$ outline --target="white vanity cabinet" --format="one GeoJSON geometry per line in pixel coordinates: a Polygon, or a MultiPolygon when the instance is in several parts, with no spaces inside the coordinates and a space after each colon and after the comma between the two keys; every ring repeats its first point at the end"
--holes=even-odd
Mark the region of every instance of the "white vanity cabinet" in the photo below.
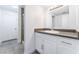
{"type": "Polygon", "coordinates": [[[79,40],[78,40],[74,38],[75,39],[66,37],[52,35],[47,34],[39,33],[36,32],[35,34],[36,40],[36,48],[38,51],[39,52],[45,54],[79,54],[79,40]]]}

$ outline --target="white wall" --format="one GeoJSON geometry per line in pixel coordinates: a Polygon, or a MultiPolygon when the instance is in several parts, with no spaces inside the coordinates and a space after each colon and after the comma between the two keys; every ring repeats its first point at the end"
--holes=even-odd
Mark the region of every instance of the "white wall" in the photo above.
{"type": "Polygon", "coordinates": [[[76,17],[75,15],[76,19],[76,26],[75,26],[78,31],[79,31],[79,5],[75,5],[75,8],[74,8],[76,11],[76,17]]]}
{"type": "Polygon", "coordinates": [[[44,11],[42,7],[40,6],[30,5],[31,6],[26,5],[28,6],[25,6],[25,14],[24,27],[24,38],[25,42],[24,47],[25,45],[24,51],[25,49],[24,53],[31,53],[35,50],[35,46],[34,43],[35,45],[35,40],[33,39],[34,37],[34,28],[43,28],[44,26],[44,11]]]}
{"type": "Polygon", "coordinates": [[[70,14],[69,17],[70,15],[70,21],[69,19],[70,24],[68,25],[71,25],[70,28],[73,28],[78,30],[79,32],[79,5],[71,5],[69,6],[70,8],[69,7],[70,11],[69,9],[70,14]]]}
{"type": "Polygon", "coordinates": [[[79,16],[77,15],[76,14],[77,10],[75,10],[79,7],[75,5],[70,5],[69,8],[69,17],[68,24],[66,24],[70,27],[68,28],[75,29],[76,27],[76,16],[79,16]]]}

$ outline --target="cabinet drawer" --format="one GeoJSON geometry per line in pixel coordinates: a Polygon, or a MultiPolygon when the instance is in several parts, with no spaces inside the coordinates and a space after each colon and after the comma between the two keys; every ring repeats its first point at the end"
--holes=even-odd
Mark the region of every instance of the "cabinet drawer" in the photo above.
{"type": "Polygon", "coordinates": [[[58,37],[59,40],[57,40],[57,53],[60,54],[71,54],[75,53],[75,46],[76,40],[74,39],[63,37],[58,37]]]}
{"type": "Polygon", "coordinates": [[[41,40],[44,40],[56,42],[56,38],[58,37],[55,36],[46,34],[40,33],[35,33],[35,36],[41,38],[43,39],[41,40]]]}
{"type": "Polygon", "coordinates": [[[43,35],[45,34],[39,33],[35,33],[35,37],[45,38],[44,37],[43,35]]]}
{"type": "Polygon", "coordinates": [[[73,45],[75,44],[76,40],[74,39],[63,37],[56,37],[58,38],[57,43],[61,43],[60,42],[64,44],[73,45]]]}
{"type": "Polygon", "coordinates": [[[56,44],[56,39],[57,37],[52,35],[44,34],[43,33],[44,40],[50,42],[55,42],[56,44]]]}

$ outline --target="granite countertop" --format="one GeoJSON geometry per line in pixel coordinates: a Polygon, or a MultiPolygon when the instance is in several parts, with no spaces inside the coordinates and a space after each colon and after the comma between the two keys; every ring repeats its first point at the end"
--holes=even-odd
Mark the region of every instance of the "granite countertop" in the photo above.
{"type": "Polygon", "coordinates": [[[78,33],[77,32],[73,32],[69,31],[71,32],[67,31],[69,32],[65,31],[61,31],[48,29],[47,30],[45,29],[35,29],[35,32],[46,34],[51,35],[64,37],[75,39],[79,39],[78,37],[78,33]]]}

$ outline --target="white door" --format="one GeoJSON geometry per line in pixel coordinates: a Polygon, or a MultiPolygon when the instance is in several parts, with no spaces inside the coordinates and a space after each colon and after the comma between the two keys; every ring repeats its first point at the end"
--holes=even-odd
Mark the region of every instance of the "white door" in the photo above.
{"type": "Polygon", "coordinates": [[[2,13],[3,11],[2,15],[3,13],[3,26],[4,36],[3,41],[7,40],[16,39],[17,37],[18,31],[17,33],[18,29],[18,17],[17,19],[18,14],[15,12],[9,11],[5,10],[7,11],[3,10],[2,13]]]}

